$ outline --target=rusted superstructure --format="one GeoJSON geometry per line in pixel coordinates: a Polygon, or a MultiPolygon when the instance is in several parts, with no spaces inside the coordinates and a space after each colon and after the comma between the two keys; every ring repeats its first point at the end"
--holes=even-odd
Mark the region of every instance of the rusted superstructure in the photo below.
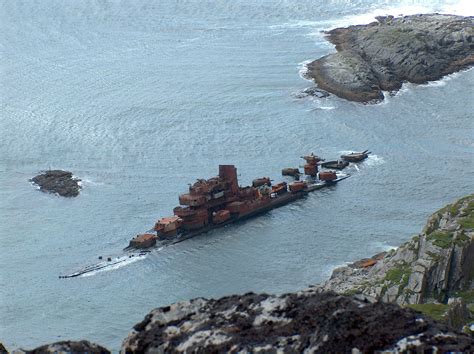
{"type": "MultiPolygon", "coordinates": [[[[175,244],[195,236],[232,223],[244,220],[287,204],[304,197],[309,193],[332,185],[349,177],[351,175],[329,170],[319,171],[319,167],[328,168],[322,164],[324,160],[313,154],[301,157],[306,161],[303,167],[304,174],[308,177],[303,181],[299,180],[301,173],[299,168],[290,168],[281,170],[283,175],[289,176],[292,180],[287,182],[283,181],[274,185],[269,177],[263,177],[252,180],[252,186],[240,187],[238,181],[236,168],[232,165],[219,165],[219,175],[206,180],[202,178],[190,186],[188,192],[179,196],[179,205],[173,209],[173,215],[159,219],[155,224],[152,230],[134,237],[126,248],[126,252],[118,256],[99,257],[100,262],[86,267],[67,275],[61,275],[60,278],[70,278],[127,264],[130,260],[144,258],[151,250],[146,249],[156,245],[163,246],[175,244]]],[[[360,155],[370,154],[366,151],[360,155]]]]}
{"type": "Polygon", "coordinates": [[[154,234],[149,233],[137,236],[130,241],[128,248],[147,248],[154,245],[158,242],[166,243],[179,241],[227,224],[267,211],[303,197],[309,192],[339,181],[348,177],[348,175],[338,175],[333,171],[325,171],[319,172],[318,165],[323,159],[313,154],[301,157],[305,160],[304,172],[308,177],[306,181],[281,182],[274,185],[269,177],[262,177],[253,180],[251,186],[240,187],[238,183],[237,170],[234,165],[220,165],[218,176],[208,179],[200,179],[190,186],[187,193],[179,195],[179,205],[173,209],[174,216],[162,218],[157,221],[153,229],[154,234]]]}

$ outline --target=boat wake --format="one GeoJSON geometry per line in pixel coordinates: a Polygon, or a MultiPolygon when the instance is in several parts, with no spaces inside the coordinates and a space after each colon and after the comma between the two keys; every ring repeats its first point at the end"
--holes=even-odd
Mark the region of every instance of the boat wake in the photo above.
{"type": "MultiPolygon", "coordinates": [[[[121,268],[134,263],[141,260],[145,259],[151,251],[147,250],[146,251],[136,252],[124,254],[119,256],[111,257],[112,256],[107,257],[103,260],[97,263],[83,268],[75,272],[59,276],[59,278],[64,278],[87,277],[92,276],[102,272],[114,270],[121,268]]],[[[162,247],[157,249],[161,251],[162,247]]]]}
{"type": "Polygon", "coordinates": [[[371,154],[364,163],[368,166],[377,166],[385,163],[385,161],[383,157],[373,154],[371,154]]]}

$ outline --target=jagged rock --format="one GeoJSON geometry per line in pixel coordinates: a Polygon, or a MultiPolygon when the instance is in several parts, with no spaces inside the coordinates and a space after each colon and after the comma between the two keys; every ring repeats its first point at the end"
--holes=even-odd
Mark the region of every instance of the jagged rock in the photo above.
{"type": "Polygon", "coordinates": [[[364,298],[341,296],[331,293],[316,293],[312,288],[301,292],[276,296],[250,293],[240,296],[235,295],[215,300],[197,299],[178,303],[151,311],[141,323],[137,324],[123,343],[120,353],[205,353],[214,352],[247,353],[252,352],[277,353],[313,352],[318,353],[362,351],[387,350],[400,351],[402,347],[415,348],[419,352],[436,348],[440,351],[465,351],[474,350],[474,343],[469,336],[451,331],[445,326],[437,323],[410,309],[400,307],[396,305],[378,302],[372,303],[364,298]]]}
{"type": "Polygon", "coordinates": [[[105,348],[99,345],[90,342],[85,340],[80,341],[63,341],[44,345],[31,350],[21,350],[13,352],[17,354],[23,353],[28,354],[43,354],[47,353],[62,354],[68,354],[72,353],[77,354],[81,353],[96,354],[110,354],[111,352],[105,348]]]}
{"type": "Polygon", "coordinates": [[[78,195],[81,187],[79,183],[81,179],[74,178],[72,173],[67,171],[57,170],[48,170],[32,178],[30,181],[38,185],[41,191],[51,193],[55,193],[61,196],[68,197],[74,197],[78,195]]]}
{"type": "Polygon", "coordinates": [[[391,16],[386,17],[378,16],[377,21],[366,25],[351,26],[346,28],[337,28],[327,32],[328,40],[336,46],[337,53],[327,55],[308,64],[307,76],[313,78],[320,88],[349,100],[361,102],[378,101],[384,98],[382,91],[392,91],[400,89],[403,82],[424,83],[428,81],[440,79],[444,75],[466,68],[474,64],[474,17],[464,17],[451,15],[425,14],[395,18],[391,16]]]}
{"type": "MultiPolygon", "coordinates": [[[[374,297],[382,301],[395,302],[401,305],[412,304],[420,304],[434,302],[447,303],[449,297],[455,296],[458,291],[474,291],[474,195],[469,195],[433,214],[428,220],[423,232],[401,246],[396,250],[389,252],[373,266],[363,269],[353,266],[361,263],[357,262],[349,266],[340,268],[334,271],[330,279],[319,287],[317,291],[335,291],[342,294],[359,293],[374,297]]],[[[454,308],[451,312],[459,314],[454,308]]]]}
{"type": "Polygon", "coordinates": [[[309,87],[296,94],[295,95],[296,98],[303,98],[309,96],[311,96],[319,98],[324,98],[329,96],[329,93],[316,87],[309,87]]]}
{"type": "Polygon", "coordinates": [[[468,323],[471,318],[470,313],[465,303],[462,298],[450,298],[448,301],[449,308],[446,314],[447,322],[451,327],[461,331],[463,327],[467,322],[468,323]]]}
{"type": "Polygon", "coordinates": [[[385,286],[386,290],[390,290],[385,299],[389,298],[402,304],[410,302],[405,299],[406,295],[416,295],[417,304],[433,298],[445,302],[450,293],[459,290],[466,290],[473,289],[474,275],[474,230],[465,226],[474,216],[474,196],[471,195],[441,210],[430,217],[422,233],[400,247],[395,251],[389,252],[372,267],[365,269],[354,268],[357,262],[350,266],[337,269],[326,283],[321,286],[321,290],[332,290],[341,293],[352,291],[358,291],[369,294],[372,287],[385,286]],[[394,292],[398,286],[398,295],[394,292]]]}
{"type": "Polygon", "coordinates": [[[8,352],[1,342],[0,343],[0,354],[8,354],[8,352]]]}

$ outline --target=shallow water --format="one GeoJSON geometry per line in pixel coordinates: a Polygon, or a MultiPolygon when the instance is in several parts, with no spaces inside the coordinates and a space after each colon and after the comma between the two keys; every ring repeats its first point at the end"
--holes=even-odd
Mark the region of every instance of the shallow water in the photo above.
{"type": "Polygon", "coordinates": [[[249,291],[287,293],[324,280],[334,267],[398,245],[422,228],[427,216],[453,199],[472,192],[474,70],[469,70],[428,85],[405,85],[400,92],[377,105],[361,105],[332,97],[324,99],[295,98],[300,91],[313,85],[300,76],[304,62],[335,51],[319,32],[325,28],[369,21],[374,15],[441,11],[472,15],[467,2],[428,1],[413,5],[413,1],[331,1],[321,5],[313,1],[288,2],[284,1],[143,2],[131,1],[5,1],[0,2],[1,49],[0,174],[0,338],[8,348],[31,347],[57,340],[87,338],[117,351],[126,334],[151,308],[200,296],[213,297],[249,291]],[[178,197],[196,178],[216,176],[218,164],[236,164],[242,185],[265,174],[279,181],[281,168],[300,165],[299,156],[312,151],[328,158],[338,157],[343,151],[369,149],[374,153],[369,160],[349,170],[354,175],[338,185],[244,223],[233,225],[155,252],[122,268],[64,281],[57,276],[97,261],[97,256],[119,252],[135,234],[149,229],[158,217],[169,215],[178,197]],[[40,171],[51,167],[70,170],[83,180],[83,190],[77,199],[65,199],[38,192],[27,180],[40,171]]]}

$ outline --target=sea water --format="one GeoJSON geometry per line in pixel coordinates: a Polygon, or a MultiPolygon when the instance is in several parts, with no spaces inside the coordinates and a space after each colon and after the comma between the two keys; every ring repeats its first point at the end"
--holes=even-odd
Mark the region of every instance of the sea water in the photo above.
{"type": "Polygon", "coordinates": [[[371,22],[376,15],[439,12],[473,15],[469,1],[170,1],[39,1],[1,0],[0,5],[1,46],[0,181],[0,340],[9,348],[29,348],[49,342],[70,339],[89,339],[117,352],[125,335],[153,308],[197,297],[213,298],[247,291],[279,293],[294,291],[325,280],[334,267],[395,247],[420,231],[428,216],[440,207],[473,191],[473,70],[464,71],[427,85],[404,85],[401,91],[375,106],[352,103],[333,96],[326,98],[299,98],[301,91],[314,85],[302,77],[307,62],[335,51],[320,32],[338,26],[371,22]],[[243,223],[231,225],[129,262],[124,266],[71,280],[57,277],[98,261],[97,256],[119,253],[133,235],[150,229],[158,218],[169,215],[190,182],[216,175],[220,164],[236,164],[241,185],[247,185],[254,177],[268,176],[279,182],[281,168],[301,166],[301,155],[313,152],[331,160],[344,152],[371,149],[370,159],[347,170],[353,176],[334,187],[312,193],[306,198],[243,223]],[[39,192],[28,180],[43,169],[70,169],[84,184],[79,198],[67,199],[39,192]]]}

